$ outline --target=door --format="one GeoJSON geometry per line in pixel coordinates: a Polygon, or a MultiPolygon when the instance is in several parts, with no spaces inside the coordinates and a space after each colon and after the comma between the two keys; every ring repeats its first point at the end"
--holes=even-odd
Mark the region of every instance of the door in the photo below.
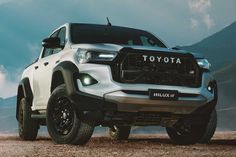
{"type": "MultiPolygon", "coordinates": [[[[64,48],[56,49],[43,48],[42,56],[41,57],[37,63],[36,62],[35,67],[33,75],[33,79],[34,101],[34,108],[37,109],[46,109],[49,98],[51,94],[50,90],[51,86],[51,82],[53,70],[56,65],[60,59],[60,53],[63,49],[64,48]]],[[[64,47],[65,45],[65,34],[66,30],[63,26],[63,28],[54,33],[51,37],[59,37],[61,42],[61,46],[64,47]]]]}

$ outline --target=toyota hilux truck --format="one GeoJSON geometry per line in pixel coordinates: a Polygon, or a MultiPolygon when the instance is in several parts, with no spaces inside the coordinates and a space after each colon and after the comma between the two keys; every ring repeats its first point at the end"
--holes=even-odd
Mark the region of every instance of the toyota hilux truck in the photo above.
{"type": "Polygon", "coordinates": [[[26,68],[22,75],[22,79],[18,87],[16,113],[16,117],[18,121],[19,133],[20,138],[24,140],[35,140],[41,125],[46,125],[50,136],[55,143],[62,144],[83,145],[87,143],[91,137],[96,126],[108,127],[108,132],[111,138],[115,140],[124,140],[128,139],[132,126],[160,126],[165,127],[168,135],[174,143],[187,145],[197,143],[205,143],[209,142],[215,131],[217,123],[217,117],[215,107],[217,103],[217,84],[210,71],[210,63],[199,54],[193,53],[175,48],[170,48],[161,40],[152,34],[146,31],[132,28],[108,25],[73,23],[68,23],[61,26],[50,34],[49,37],[42,41],[42,50],[37,60],[26,68]]]}

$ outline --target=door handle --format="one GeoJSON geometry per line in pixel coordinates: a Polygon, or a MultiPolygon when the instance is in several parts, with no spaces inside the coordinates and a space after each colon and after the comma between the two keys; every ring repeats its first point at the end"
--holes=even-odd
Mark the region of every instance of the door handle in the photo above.
{"type": "Polygon", "coordinates": [[[36,71],[39,67],[37,66],[36,66],[34,67],[36,71]]]}
{"type": "Polygon", "coordinates": [[[44,64],[46,67],[49,63],[50,62],[45,62],[44,64]]]}

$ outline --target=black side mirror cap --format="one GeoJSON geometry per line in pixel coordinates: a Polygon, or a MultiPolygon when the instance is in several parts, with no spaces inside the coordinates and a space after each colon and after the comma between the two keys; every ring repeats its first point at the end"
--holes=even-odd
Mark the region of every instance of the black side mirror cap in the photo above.
{"type": "Polygon", "coordinates": [[[49,37],[51,38],[47,38],[42,41],[42,46],[46,48],[56,49],[57,48],[61,48],[60,42],[60,38],[56,37],[49,37]]]}

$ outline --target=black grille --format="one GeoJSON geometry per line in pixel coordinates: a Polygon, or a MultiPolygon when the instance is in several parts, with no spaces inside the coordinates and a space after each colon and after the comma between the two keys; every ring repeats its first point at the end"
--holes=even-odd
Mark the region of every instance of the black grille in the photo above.
{"type": "Polygon", "coordinates": [[[167,85],[182,86],[195,87],[199,87],[201,83],[201,73],[197,64],[194,58],[191,54],[187,54],[166,52],[160,52],[140,51],[138,52],[124,52],[116,59],[116,63],[112,67],[114,80],[121,83],[141,83],[148,84],[167,85]],[[178,59],[182,62],[180,63],[178,59]]]}

